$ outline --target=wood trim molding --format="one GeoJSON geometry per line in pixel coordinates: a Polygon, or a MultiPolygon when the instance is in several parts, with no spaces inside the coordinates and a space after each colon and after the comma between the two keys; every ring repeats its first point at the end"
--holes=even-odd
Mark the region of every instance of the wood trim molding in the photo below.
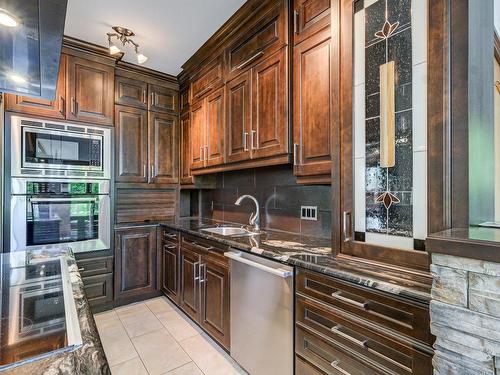
{"type": "Polygon", "coordinates": [[[121,58],[124,54],[121,54],[115,57],[110,55],[108,48],[68,36],[64,36],[63,41],[62,52],[67,54],[76,56],[99,62],[113,66],[115,65],[117,60],[121,58]]]}
{"type": "Polygon", "coordinates": [[[177,77],[172,75],[148,68],[135,64],[119,60],[116,64],[116,75],[126,75],[126,72],[132,72],[136,77],[138,73],[145,78],[145,81],[151,80],[164,85],[167,82],[174,86],[177,90],[179,86],[177,77]]]}

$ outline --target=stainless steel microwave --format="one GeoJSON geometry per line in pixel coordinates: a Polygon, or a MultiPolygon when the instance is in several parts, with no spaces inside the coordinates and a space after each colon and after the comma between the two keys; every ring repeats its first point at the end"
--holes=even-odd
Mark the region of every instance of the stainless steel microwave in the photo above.
{"type": "Polygon", "coordinates": [[[110,179],[111,129],[78,124],[72,124],[15,116],[11,116],[11,177],[51,177],[97,179],[110,179]]]}

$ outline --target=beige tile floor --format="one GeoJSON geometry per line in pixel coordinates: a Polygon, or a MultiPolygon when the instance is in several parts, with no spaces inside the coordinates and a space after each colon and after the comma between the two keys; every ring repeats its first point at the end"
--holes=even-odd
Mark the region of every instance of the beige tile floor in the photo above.
{"type": "Polygon", "coordinates": [[[160,297],[142,302],[132,304],[94,315],[103,346],[113,375],[221,375],[246,374],[227,353],[223,350],[196,325],[189,320],[180,310],[164,297],[160,297]]]}

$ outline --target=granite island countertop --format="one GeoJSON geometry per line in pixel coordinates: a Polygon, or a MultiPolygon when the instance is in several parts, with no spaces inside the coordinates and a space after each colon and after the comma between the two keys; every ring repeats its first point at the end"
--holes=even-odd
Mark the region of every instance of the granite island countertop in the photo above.
{"type": "Polygon", "coordinates": [[[2,272],[1,319],[0,373],[22,375],[54,374],[111,375],[94,320],[84,293],[83,285],[73,253],[67,246],[34,251],[22,251],[2,254],[1,261],[2,272]]]}
{"type": "Polygon", "coordinates": [[[233,237],[223,236],[202,231],[202,229],[219,225],[241,226],[241,224],[228,223],[207,219],[189,218],[181,218],[174,222],[163,222],[163,226],[196,236],[216,241],[238,250],[260,255],[286,264],[307,269],[360,285],[425,303],[430,302],[430,290],[432,278],[421,273],[399,270],[381,265],[376,267],[371,263],[360,260],[341,259],[332,257],[331,240],[326,238],[320,238],[273,230],[263,230],[259,235],[233,237]]]}

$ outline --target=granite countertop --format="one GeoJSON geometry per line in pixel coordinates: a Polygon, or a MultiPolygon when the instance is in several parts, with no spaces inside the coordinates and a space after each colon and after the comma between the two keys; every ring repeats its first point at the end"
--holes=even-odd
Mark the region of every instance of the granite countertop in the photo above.
{"type": "Polygon", "coordinates": [[[207,239],[214,240],[238,250],[256,254],[290,265],[304,268],[351,282],[364,286],[425,303],[430,302],[430,289],[431,277],[420,274],[416,277],[415,273],[396,270],[388,267],[374,267],[372,263],[354,260],[339,259],[332,256],[330,239],[320,238],[273,230],[264,230],[261,234],[252,236],[226,237],[202,231],[200,229],[224,224],[241,226],[241,224],[228,223],[212,220],[187,217],[189,218],[181,218],[174,222],[165,222],[161,225],[186,233],[207,239]]]}
{"type": "Polygon", "coordinates": [[[34,251],[23,251],[2,254],[2,292],[1,299],[2,309],[1,354],[2,362],[0,369],[1,374],[31,375],[44,374],[60,374],[111,375],[94,320],[84,293],[83,285],[74,256],[70,249],[65,247],[57,247],[34,251]],[[65,279],[68,287],[62,294],[61,286],[65,279]],[[22,309],[24,313],[21,320],[15,318],[22,309]],[[28,294],[33,290],[41,290],[40,294],[28,294]],[[23,325],[17,328],[16,321],[23,321],[23,325]],[[21,302],[22,306],[16,305],[16,300],[21,302]],[[74,308],[67,307],[74,302],[74,308]],[[60,306],[64,301],[64,307],[60,306]]]}

